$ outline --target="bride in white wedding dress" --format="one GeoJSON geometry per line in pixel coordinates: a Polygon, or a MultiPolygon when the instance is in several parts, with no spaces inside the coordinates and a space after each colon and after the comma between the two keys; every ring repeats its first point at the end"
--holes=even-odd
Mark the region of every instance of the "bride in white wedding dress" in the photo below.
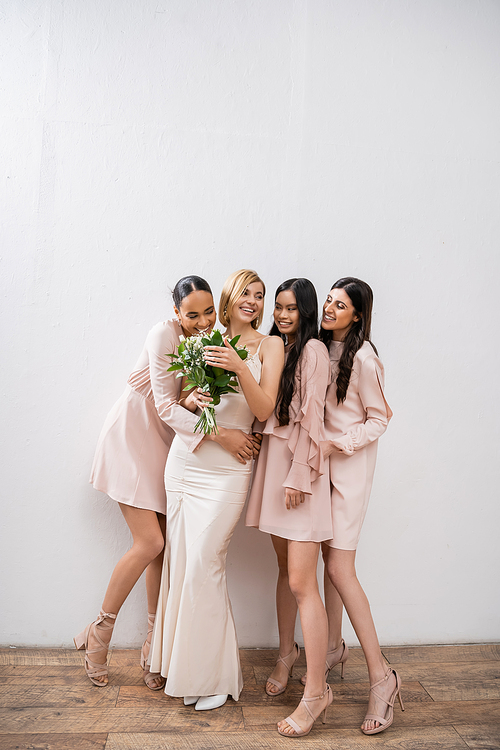
{"type": "MultiPolygon", "coordinates": [[[[242,361],[231,347],[206,347],[206,359],[209,364],[236,372],[240,392],[222,396],[220,404],[215,408],[219,435],[206,436],[193,453],[178,435],[172,443],[165,471],[167,498],[167,538],[161,587],[150,656],[152,672],[160,672],[166,679],[165,694],[183,697],[186,705],[195,704],[197,710],[220,707],[230,694],[237,701],[243,685],[236,634],[226,583],[226,556],[229,543],[245,502],[252,468],[252,424],[255,418],[264,422],[274,409],[284,357],[283,343],[280,338],[264,336],[257,332],[263,313],[265,287],[254,271],[239,271],[231,275],[223,287],[218,315],[230,338],[240,334],[238,346],[245,345],[249,352],[247,359],[242,361]],[[227,450],[230,436],[235,438],[233,451],[227,450]]],[[[193,411],[207,402],[199,393],[192,391],[182,404],[193,411]]]]}

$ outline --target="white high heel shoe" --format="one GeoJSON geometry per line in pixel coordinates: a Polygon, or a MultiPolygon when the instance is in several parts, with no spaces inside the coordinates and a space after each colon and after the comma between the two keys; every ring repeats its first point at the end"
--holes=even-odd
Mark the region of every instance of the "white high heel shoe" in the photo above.
{"type": "Polygon", "coordinates": [[[187,706],[193,705],[197,703],[200,698],[200,696],[185,696],[183,700],[184,700],[184,705],[187,706]]]}
{"type": "Polygon", "coordinates": [[[224,705],[227,701],[228,695],[203,696],[199,698],[194,709],[198,711],[215,709],[220,707],[224,705]]]}

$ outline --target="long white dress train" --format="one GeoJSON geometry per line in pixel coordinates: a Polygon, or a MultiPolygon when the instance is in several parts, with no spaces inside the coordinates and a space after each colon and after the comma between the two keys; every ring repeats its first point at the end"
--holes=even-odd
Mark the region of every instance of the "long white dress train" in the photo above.
{"type": "MultiPolygon", "coordinates": [[[[237,701],[243,685],[235,627],[226,583],[226,558],[228,545],[245,503],[252,469],[252,461],[243,465],[215,442],[204,442],[194,453],[190,453],[180,437],[175,436],[166,464],[165,478],[167,497],[167,540],[159,599],[150,655],[152,672],[160,672],[166,678],[165,693],[173,696],[229,694],[237,701]]],[[[216,410],[217,422],[219,426],[251,432],[254,417],[242,392],[223,396],[216,410]]],[[[245,360],[256,380],[260,381],[261,363],[258,352],[245,360]]]]}

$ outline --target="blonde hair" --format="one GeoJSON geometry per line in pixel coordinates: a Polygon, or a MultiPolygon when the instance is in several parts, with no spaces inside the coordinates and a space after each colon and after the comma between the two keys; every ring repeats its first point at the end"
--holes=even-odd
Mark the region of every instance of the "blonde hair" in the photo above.
{"type": "MultiPolygon", "coordinates": [[[[244,269],[235,272],[228,277],[224,284],[221,294],[218,314],[221,324],[226,327],[229,325],[233,308],[235,303],[242,295],[247,287],[251,284],[257,282],[262,284],[264,297],[265,295],[265,286],[262,280],[253,270],[244,269]]],[[[261,313],[251,324],[254,329],[258,329],[262,321],[263,313],[263,309],[261,313]]]]}

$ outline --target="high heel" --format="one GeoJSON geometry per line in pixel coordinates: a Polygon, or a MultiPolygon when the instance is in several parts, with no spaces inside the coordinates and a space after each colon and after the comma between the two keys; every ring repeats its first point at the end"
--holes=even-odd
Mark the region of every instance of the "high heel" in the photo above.
{"type": "Polygon", "coordinates": [[[370,735],[382,732],[390,726],[393,722],[394,705],[396,696],[398,697],[400,705],[402,711],[404,711],[404,707],[401,695],[401,681],[397,672],[393,669],[389,668],[384,678],[380,680],[370,687],[370,692],[373,692],[376,697],[384,701],[388,705],[384,717],[373,714],[366,714],[364,721],[370,720],[379,722],[380,726],[370,730],[360,729],[365,735],[370,735]],[[396,679],[396,686],[389,699],[389,700],[374,689],[388,680],[392,673],[396,679]]]}
{"type": "Polygon", "coordinates": [[[333,695],[329,685],[327,684],[322,694],[318,696],[307,698],[303,696],[299,704],[303,703],[305,708],[310,716],[312,721],[306,729],[302,729],[291,717],[287,717],[285,720],[290,727],[294,730],[294,734],[290,734],[280,729],[279,724],[277,729],[279,734],[285,737],[295,737],[304,736],[309,734],[317,718],[323,713],[322,723],[326,723],[326,718],[327,710],[333,700],[333,695]],[[319,712],[318,716],[315,716],[309,707],[309,703],[323,699],[327,694],[327,702],[325,707],[319,712]]]}
{"type": "MultiPolygon", "coordinates": [[[[331,670],[340,663],[341,665],[341,679],[344,679],[344,667],[349,655],[349,650],[347,645],[342,638],[339,647],[331,651],[327,652],[325,676],[325,680],[327,681],[331,670]],[[340,659],[337,658],[337,652],[342,648],[340,659]]],[[[305,686],[306,684],[307,672],[301,677],[300,682],[305,686]]]]}
{"type": "Polygon", "coordinates": [[[140,664],[143,671],[143,679],[147,687],[153,691],[160,690],[165,686],[166,679],[159,673],[154,673],[150,672],[150,668],[147,662],[149,654],[151,642],[151,637],[153,630],[156,613],[148,613],[148,625],[147,636],[142,647],[141,652],[140,664]],[[160,684],[152,684],[158,679],[162,680],[160,684]],[[145,653],[145,648],[147,645],[147,653],[145,653]]]}
{"type": "Polygon", "coordinates": [[[113,630],[115,623],[106,622],[106,619],[116,620],[117,614],[106,613],[101,610],[98,618],[86,627],[84,631],[74,638],[75,647],[78,650],[85,648],[85,670],[87,675],[93,684],[97,686],[106,686],[108,683],[108,677],[107,660],[103,663],[93,662],[89,657],[89,655],[98,653],[105,649],[106,653],[106,659],[109,648],[109,644],[111,637],[111,633],[107,643],[100,639],[98,629],[98,625],[100,631],[105,630],[113,630]],[[90,631],[93,626],[92,635],[101,646],[93,649],[88,649],[88,643],[90,631]],[[104,677],[106,680],[98,680],[97,677],[104,677]]]}
{"type": "Polygon", "coordinates": [[[280,695],[285,691],[288,681],[288,677],[293,676],[293,668],[300,655],[300,649],[297,643],[294,643],[292,651],[284,657],[279,656],[277,660],[276,664],[281,663],[285,666],[288,672],[287,683],[283,684],[271,677],[267,679],[265,691],[270,697],[274,697],[280,695]],[[278,692],[270,692],[267,688],[267,683],[270,683],[278,688],[278,692]],[[290,659],[295,653],[295,658],[290,659]]]}

